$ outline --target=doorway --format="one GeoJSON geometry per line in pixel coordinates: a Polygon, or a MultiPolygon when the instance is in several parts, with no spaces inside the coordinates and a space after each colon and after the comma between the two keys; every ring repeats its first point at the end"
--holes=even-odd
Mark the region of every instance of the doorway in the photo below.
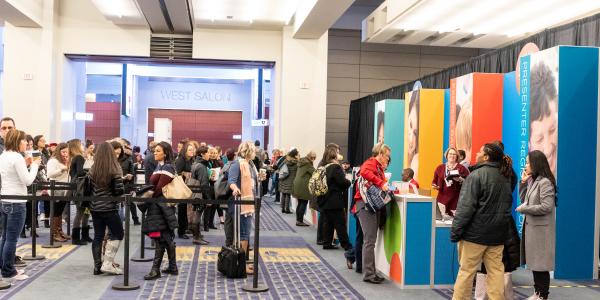
{"type": "MultiPolygon", "coordinates": [[[[241,141],[242,129],[242,111],[196,110],[162,109],[154,109],[150,108],[148,111],[148,133],[154,133],[154,118],[166,118],[172,120],[172,136],[173,146],[185,138],[221,147],[224,151],[228,148],[237,149],[241,141]]],[[[148,142],[154,139],[150,136],[148,142]]]]}

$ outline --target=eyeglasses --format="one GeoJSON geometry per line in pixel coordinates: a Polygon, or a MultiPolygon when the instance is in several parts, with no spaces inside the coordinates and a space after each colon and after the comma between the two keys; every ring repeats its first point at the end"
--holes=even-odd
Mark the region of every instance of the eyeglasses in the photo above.
{"type": "Polygon", "coordinates": [[[10,127],[0,127],[1,130],[11,130],[15,128],[12,126],[8,126],[10,127]]]}

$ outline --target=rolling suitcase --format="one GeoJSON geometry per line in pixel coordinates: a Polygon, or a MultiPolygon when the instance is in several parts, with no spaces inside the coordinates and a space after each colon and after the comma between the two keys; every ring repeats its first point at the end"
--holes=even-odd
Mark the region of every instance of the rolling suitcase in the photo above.
{"type": "MultiPolygon", "coordinates": [[[[218,271],[228,278],[247,278],[246,269],[246,253],[241,249],[240,240],[240,205],[234,205],[234,213],[233,217],[234,225],[234,243],[230,246],[223,246],[218,255],[217,266],[218,271]]],[[[235,199],[239,201],[239,198],[235,199]]]]}

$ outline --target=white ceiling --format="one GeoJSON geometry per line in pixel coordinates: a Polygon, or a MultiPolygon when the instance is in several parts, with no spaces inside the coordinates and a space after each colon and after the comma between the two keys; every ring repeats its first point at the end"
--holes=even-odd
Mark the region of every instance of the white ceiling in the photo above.
{"type": "Polygon", "coordinates": [[[199,27],[208,25],[211,26],[240,26],[258,24],[275,26],[280,27],[289,23],[292,19],[298,5],[299,0],[255,0],[251,1],[243,0],[192,0],[194,25],[199,27]]]}
{"type": "Polygon", "coordinates": [[[600,0],[442,0],[387,0],[382,4],[368,17],[363,22],[363,41],[367,42],[448,46],[483,48],[496,48],[548,28],[554,27],[596,13],[600,11],[600,0]]]}
{"type": "MultiPolygon", "coordinates": [[[[540,31],[549,28],[600,12],[600,0],[355,0],[353,4],[333,27],[351,29],[362,29],[363,42],[483,48],[496,48],[540,31]]],[[[106,18],[119,25],[149,26],[154,33],[176,33],[191,34],[194,28],[239,28],[280,30],[284,26],[293,22],[301,3],[305,5],[311,3],[322,10],[332,10],[324,5],[315,5],[324,1],[343,1],[339,0],[91,0],[106,18]]],[[[321,11],[313,14],[318,16],[329,13],[321,11]]]]}

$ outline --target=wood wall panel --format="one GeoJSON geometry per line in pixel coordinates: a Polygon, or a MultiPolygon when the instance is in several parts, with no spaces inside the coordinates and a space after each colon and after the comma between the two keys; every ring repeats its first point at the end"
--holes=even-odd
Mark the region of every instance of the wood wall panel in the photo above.
{"type": "Polygon", "coordinates": [[[148,132],[154,132],[154,118],[168,118],[172,120],[172,139],[174,144],[186,138],[203,142],[217,146],[221,146],[223,150],[231,147],[237,149],[241,141],[233,139],[233,135],[242,135],[242,112],[218,111],[196,110],[148,109],[148,132]]]}
{"type": "Polygon", "coordinates": [[[85,121],[85,138],[90,139],[96,143],[100,143],[107,140],[120,136],[120,103],[89,102],[86,102],[86,112],[93,114],[93,121],[85,121]]]}

